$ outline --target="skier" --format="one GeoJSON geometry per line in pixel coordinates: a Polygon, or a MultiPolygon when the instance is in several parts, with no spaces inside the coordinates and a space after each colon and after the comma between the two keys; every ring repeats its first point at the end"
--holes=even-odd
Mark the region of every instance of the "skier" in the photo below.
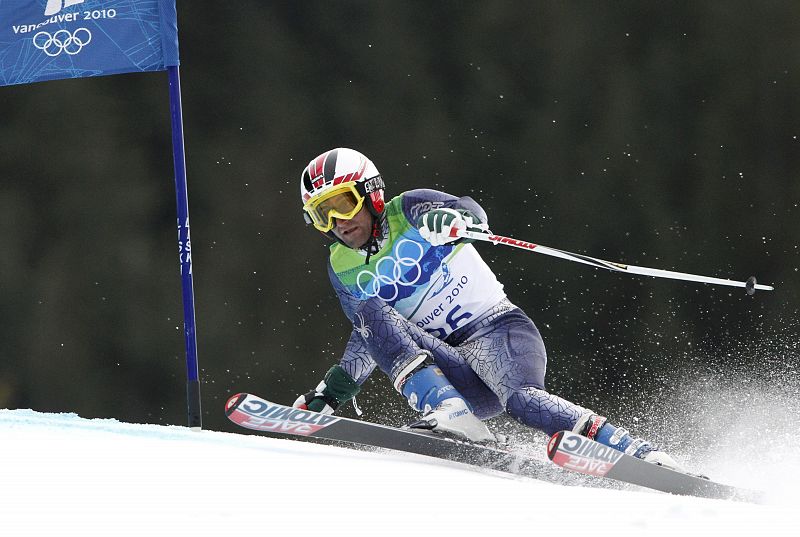
{"type": "Polygon", "coordinates": [[[450,433],[479,443],[496,439],[482,421],[505,412],[520,422],[550,435],[566,429],[649,462],[680,470],[675,460],[652,444],[607,422],[607,418],[545,391],[546,352],[539,330],[525,313],[509,301],[495,275],[470,242],[450,235],[454,228],[488,232],[487,215],[471,197],[457,197],[427,188],[407,191],[385,203],[383,179],[372,161],[353,149],[337,148],[318,155],[301,173],[301,193],[305,221],[335,241],[330,248],[328,275],[353,329],[339,364],[333,366],[315,389],[297,398],[294,407],[332,414],[339,405],[352,399],[376,366],[389,377],[394,387],[422,417],[409,427],[450,433]]]}

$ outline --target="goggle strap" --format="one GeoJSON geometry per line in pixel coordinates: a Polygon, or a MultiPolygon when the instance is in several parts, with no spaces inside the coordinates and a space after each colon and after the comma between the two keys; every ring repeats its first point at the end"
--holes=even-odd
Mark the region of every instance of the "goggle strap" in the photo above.
{"type": "Polygon", "coordinates": [[[386,188],[381,175],[377,175],[364,181],[363,184],[363,191],[364,195],[370,194],[378,190],[386,188]]]}

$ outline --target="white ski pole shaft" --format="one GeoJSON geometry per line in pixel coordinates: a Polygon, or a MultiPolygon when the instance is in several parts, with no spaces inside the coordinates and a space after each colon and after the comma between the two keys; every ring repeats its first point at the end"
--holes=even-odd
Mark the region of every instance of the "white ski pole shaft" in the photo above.
{"type": "Polygon", "coordinates": [[[488,233],[469,231],[461,229],[452,229],[451,236],[483,241],[509,246],[588,265],[608,270],[655,277],[745,288],[748,294],[752,294],[757,290],[774,290],[774,287],[756,283],[756,279],[752,276],[746,281],[738,281],[679,272],[643,267],[612,262],[580,254],[573,253],[508,237],[488,233]]]}

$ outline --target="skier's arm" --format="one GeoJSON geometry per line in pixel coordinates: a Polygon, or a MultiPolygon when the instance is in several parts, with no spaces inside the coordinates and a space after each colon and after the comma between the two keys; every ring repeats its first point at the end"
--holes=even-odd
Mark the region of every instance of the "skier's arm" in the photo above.
{"type": "MultiPolygon", "coordinates": [[[[369,376],[376,366],[363,344],[363,338],[353,328],[342,358],[339,364],[332,367],[315,389],[297,398],[292,406],[328,414],[333,413],[339,405],[353,398],[360,390],[360,386],[369,376]]],[[[360,301],[349,293],[336,276],[329,264],[328,269],[331,282],[347,317],[352,321],[355,315],[355,311],[360,301]]]]}
{"type": "MultiPolygon", "coordinates": [[[[339,365],[353,378],[358,385],[362,385],[375,368],[376,364],[367,351],[362,337],[354,327],[347,343],[339,365]]],[[[352,295],[339,280],[329,263],[328,270],[330,281],[338,297],[345,314],[350,321],[354,323],[356,310],[361,302],[358,298],[352,295]]]]}
{"type": "Polygon", "coordinates": [[[354,329],[351,333],[350,337],[339,365],[352,377],[359,386],[363,384],[376,367],[376,362],[373,360],[365,347],[363,337],[354,329]]]}
{"type": "Polygon", "coordinates": [[[404,196],[404,208],[407,218],[418,227],[421,236],[435,246],[457,241],[470,242],[449,235],[454,228],[486,232],[488,228],[488,219],[484,210],[475,200],[468,196],[458,198],[449,194],[429,189],[420,189],[407,192],[404,196]]]}

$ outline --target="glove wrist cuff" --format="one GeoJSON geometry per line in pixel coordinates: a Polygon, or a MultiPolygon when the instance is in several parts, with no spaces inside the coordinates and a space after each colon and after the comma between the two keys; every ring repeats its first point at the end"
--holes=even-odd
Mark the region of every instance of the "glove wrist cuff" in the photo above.
{"type": "Polygon", "coordinates": [[[323,398],[334,408],[343,403],[351,399],[359,393],[361,389],[360,385],[338,364],[330,369],[326,374],[324,380],[326,387],[323,394],[323,398]],[[330,403],[329,399],[332,399],[335,405],[330,403]]]}

